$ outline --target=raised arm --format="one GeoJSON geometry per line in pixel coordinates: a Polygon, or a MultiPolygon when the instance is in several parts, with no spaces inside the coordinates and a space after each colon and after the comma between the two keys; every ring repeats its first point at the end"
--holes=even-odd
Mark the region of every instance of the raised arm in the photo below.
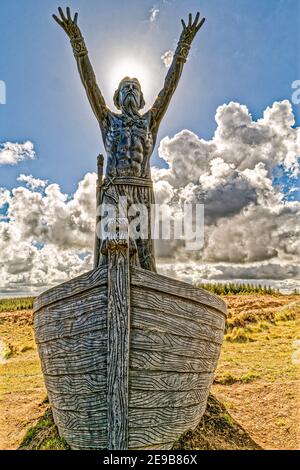
{"type": "Polygon", "coordinates": [[[191,45],[194,38],[205,21],[205,17],[199,22],[200,13],[198,12],[193,23],[192,14],[189,14],[189,21],[187,26],[183,20],[181,20],[183,28],[173,59],[172,63],[167,74],[163,88],[156,99],[154,105],[150,110],[151,116],[151,126],[154,131],[157,131],[160,123],[167,109],[178,84],[181,76],[184,64],[186,62],[191,45]]]}
{"type": "Polygon", "coordinates": [[[101,92],[97,84],[95,74],[88,56],[88,51],[85,44],[84,39],[81,33],[79,26],[77,25],[78,13],[75,14],[74,19],[72,19],[70,9],[68,6],[66,10],[66,17],[61,7],[58,8],[60,19],[55,15],[52,16],[58,24],[62,27],[70,39],[76,61],[81,79],[84,86],[90,103],[94,113],[100,124],[102,132],[105,131],[106,125],[106,121],[108,110],[101,92]]]}

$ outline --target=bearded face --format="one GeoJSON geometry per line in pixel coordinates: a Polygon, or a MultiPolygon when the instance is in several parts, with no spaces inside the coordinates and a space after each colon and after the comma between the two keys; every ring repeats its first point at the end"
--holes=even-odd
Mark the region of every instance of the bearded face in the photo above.
{"type": "Polygon", "coordinates": [[[141,93],[139,85],[134,81],[127,81],[122,84],[119,93],[119,97],[120,107],[126,111],[138,111],[140,107],[141,97],[141,93]]]}
{"type": "Polygon", "coordinates": [[[135,78],[125,77],[120,83],[120,84],[114,95],[114,103],[118,109],[120,109],[127,114],[137,115],[139,110],[145,106],[145,102],[139,81],[135,78]]]}

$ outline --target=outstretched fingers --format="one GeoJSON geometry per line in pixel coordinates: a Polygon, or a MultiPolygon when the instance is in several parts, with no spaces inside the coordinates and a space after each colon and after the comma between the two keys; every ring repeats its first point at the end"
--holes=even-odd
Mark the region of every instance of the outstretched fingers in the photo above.
{"type": "Polygon", "coordinates": [[[204,23],[206,19],[204,17],[200,22],[196,29],[196,32],[198,32],[200,28],[201,28],[204,23]]]}
{"type": "Polygon", "coordinates": [[[198,23],[200,15],[200,12],[197,12],[193,25],[193,27],[196,27],[198,23]]]}
{"type": "Polygon", "coordinates": [[[78,17],[78,13],[76,12],[74,16],[74,23],[77,24],[78,17]]]}
{"type": "Polygon", "coordinates": [[[52,16],[55,21],[62,27],[63,27],[63,23],[54,13],[52,16]]]}
{"type": "Polygon", "coordinates": [[[59,7],[58,10],[60,15],[63,22],[66,21],[66,18],[63,11],[61,7],[59,7]]]}
{"type": "Polygon", "coordinates": [[[186,29],[186,25],[183,19],[181,19],[181,24],[182,22],[183,29],[186,29]]]}
{"type": "Polygon", "coordinates": [[[189,20],[188,25],[191,26],[192,26],[192,15],[193,14],[189,13],[189,20]]]}
{"type": "Polygon", "coordinates": [[[70,21],[72,21],[70,7],[67,7],[66,9],[67,19],[70,21]]]}

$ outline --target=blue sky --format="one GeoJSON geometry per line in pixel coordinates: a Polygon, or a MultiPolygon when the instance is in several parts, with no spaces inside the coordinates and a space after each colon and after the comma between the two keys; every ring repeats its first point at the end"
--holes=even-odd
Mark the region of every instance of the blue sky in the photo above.
{"type": "MultiPolygon", "coordinates": [[[[299,0],[159,0],[155,1],[141,0],[115,1],[89,0],[66,1],[52,0],[2,0],[0,8],[0,80],[5,80],[7,87],[7,105],[0,105],[0,142],[22,142],[29,139],[33,142],[37,153],[37,160],[24,161],[15,167],[0,167],[0,185],[9,188],[16,186],[16,179],[20,172],[59,183],[63,191],[73,192],[78,182],[86,172],[95,170],[97,153],[104,151],[97,123],[91,111],[80,82],[68,39],[50,17],[59,4],[79,11],[79,24],[84,34],[99,83],[108,104],[112,106],[111,74],[119,60],[134,58],[140,60],[151,84],[145,96],[149,107],[162,86],[166,69],[159,58],[166,50],[174,49],[181,31],[180,18],[198,10],[208,19],[197,37],[176,94],[161,126],[158,142],[166,135],[171,136],[185,128],[208,140],[216,129],[215,113],[218,106],[231,100],[246,104],[255,119],[261,116],[264,109],[276,100],[291,99],[291,82],[300,78],[299,63],[299,0]],[[161,10],[155,22],[148,22],[151,7],[161,10]]],[[[160,165],[156,148],[152,160],[153,164],[160,165]]],[[[294,110],[299,124],[299,106],[294,106],[294,110]]]]}

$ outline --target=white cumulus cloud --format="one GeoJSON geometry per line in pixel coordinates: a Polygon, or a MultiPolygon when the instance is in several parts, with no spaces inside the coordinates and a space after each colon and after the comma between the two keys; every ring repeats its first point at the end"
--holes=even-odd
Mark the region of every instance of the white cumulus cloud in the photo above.
{"type": "Polygon", "coordinates": [[[161,59],[165,67],[168,68],[171,66],[173,60],[174,54],[174,52],[170,50],[167,50],[161,57],[161,59]]]}
{"type": "Polygon", "coordinates": [[[27,185],[26,186],[32,189],[44,188],[47,186],[48,182],[47,180],[43,180],[36,178],[35,178],[31,175],[26,175],[22,174],[18,177],[18,181],[23,182],[27,185]]]}
{"type": "Polygon", "coordinates": [[[18,143],[5,142],[7,143],[0,144],[0,165],[15,165],[24,160],[30,159],[34,160],[36,156],[33,143],[29,141],[22,144],[18,143]]]}
{"type": "Polygon", "coordinates": [[[153,23],[157,18],[159,14],[160,10],[156,7],[154,6],[150,9],[149,13],[150,17],[149,15],[149,21],[153,23]]]}
{"type": "MultiPolygon", "coordinates": [[[[299,170],[299,128],[294,127],[294,117],[290,103],[286,100],[274,104],[265,111],[261,119],[253,120],[247,108],[237,103],[223,104],[216,112],[217,127],[212,140],[205,140],[188,130],[183,130],[173,137],[166,137],[160,142],[159,153],[169,168],[152,168],[157,202],[165,205],[161,216],[174,215],[176,208],[183,203],[203,203],[205,207],[205,236],[203,249],[194,252],[186,250],[182,240],[157,242],[158,271],[190,282],[240,280],[267,282],[283,289],[291,289],[300,285],[299,259],[300,247],[300,202],[287,198],[281,186],[275,184],[273,175],[283,170],[291,180],[291,189],[295,188],[294,178],[299,170]]],[[[64,194],[59,185],[21,174],[20,179],[28,187],[20,186],[11,190],[0,188],[0,288],[2,293],[37,292],[64,281],[92,268],[92,259],[95,219],[95,198],[96,174],[88,172],[72,195],[64,194]]]]}

